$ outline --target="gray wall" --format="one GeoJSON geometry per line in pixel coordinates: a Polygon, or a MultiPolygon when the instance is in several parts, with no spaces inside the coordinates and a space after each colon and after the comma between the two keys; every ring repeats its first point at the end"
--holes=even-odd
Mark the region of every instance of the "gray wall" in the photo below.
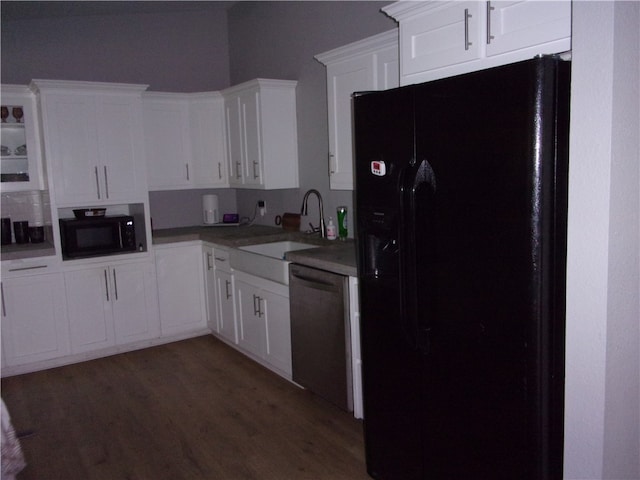
{"type": "Polygon", "coordinates": [[[565,391],[565,479],[640,479],[640,316],[640,196],[640,83],[639,79],[640,65],[640,2],[583,2],[573,2],[572,49],[572,88],[567,265],[567,309],[565,391]]]}
{"type": "Polygon", "coordinates": [[[77,4],[82,2],[46,2],[60,5],[59,10],[37,2],[2,2],[1,61],[1,83],[27,84],[34,78],[150,84],[150,90],[188,92],[221,89],[229,85],[229,63],[227,39],[226,2],[209,2],[209,7],[199,2],[184,2],[184,8],[163,13],[132,13],[117,15],[99,14],[102,10],[96,8],[101,2],[79,9],[67,7],[71,3],[77,4]],[[12,18],[12,6],[6,3],[30,3],[34,5],[27,18],[12,18]],[[32,16],[49,14],[58,16],[46,18],[32,16]]]}

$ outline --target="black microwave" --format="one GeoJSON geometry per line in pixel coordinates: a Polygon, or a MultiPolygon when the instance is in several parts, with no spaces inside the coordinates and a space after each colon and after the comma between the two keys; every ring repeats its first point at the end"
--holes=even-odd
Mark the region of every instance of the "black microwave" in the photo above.
{"type": "Polygon", "coordinates": [[[59,219],[62,253],[64,258],[76,258],[124,253],[136,250],[135,227],[134,217],[125,215],[96,217],[77,219],[59,219]]]}

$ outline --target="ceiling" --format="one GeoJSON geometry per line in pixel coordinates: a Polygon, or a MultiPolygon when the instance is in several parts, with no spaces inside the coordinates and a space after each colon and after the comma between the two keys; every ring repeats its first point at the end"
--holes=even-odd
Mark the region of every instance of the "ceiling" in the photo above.
{"type": "Polygon", "coordinates": [[[1,20],[15,20],[39,18],[99,15],[139,14],[152,13],[167,13],[199,10],[216,11],[223,11],[229,8],[235,1],[172,1],[168,0],[142,1],[38,1],[3,0],[0,3],[1,20]]]}

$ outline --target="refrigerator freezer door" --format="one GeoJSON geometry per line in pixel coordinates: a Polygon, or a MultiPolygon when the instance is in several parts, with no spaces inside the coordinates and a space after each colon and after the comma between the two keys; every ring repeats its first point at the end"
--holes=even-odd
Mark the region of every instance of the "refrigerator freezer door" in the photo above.
{"type": "Polygon", "coordinates": [[[393,92],[355,97],[355,136],[363,140],[357,144],[356,193],[360,301],[361,311],[361,355],[368,360],[363,362],[363,390],[368,393],[363,397],[364,409],[367,467],[369,474],[375,478],[401,478],[409,480],[422,478],[422,465],[416,461],[422,454],[421,431],[418,419],[421,409],[419,386],[422,382],[421,355],[415,348],[416,341],[410,324],[403,311],[403,293],[400,287],[401,253],[399,242],[402,235],[400,181],[413,155],[413,91],[401,89],[393,92]],[[378,161],[385,162],[385,176],[377,175],[371,171],[371,164],[378,161]]]}

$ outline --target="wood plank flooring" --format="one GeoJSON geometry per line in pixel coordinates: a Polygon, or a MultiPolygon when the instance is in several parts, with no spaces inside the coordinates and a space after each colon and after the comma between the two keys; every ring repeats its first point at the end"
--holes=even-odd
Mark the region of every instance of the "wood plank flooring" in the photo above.
{"type": "Polygon", "coordinates": [[[369,479],[365,469],[362,424],[349,414],[277,376],[211,336],[204,336],[174,343],[35,373],[2,379],[2,394],[21,442],[28,466],[19,476],[18,480],[94,480],[160,480],[164,479],[255,480],[310,480],[369,479]]]}

